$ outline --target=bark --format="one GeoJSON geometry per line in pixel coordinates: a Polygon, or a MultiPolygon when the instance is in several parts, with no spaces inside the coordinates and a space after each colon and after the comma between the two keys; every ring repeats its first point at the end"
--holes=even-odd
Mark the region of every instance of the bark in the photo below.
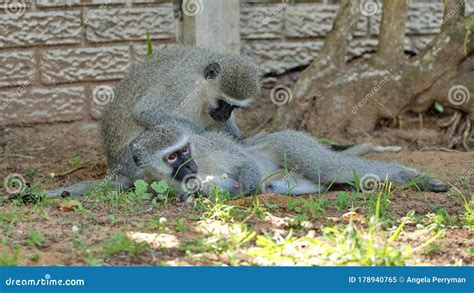
{"type": "Polygon", "coordinates": [[[403,52],[408,4],[406,0],[395,1],[384,0],[378,48],[376,53],[368,60],[360,59],[346,64],[346,52],[358,19],[359,1],[343,1],[334,25],[321,52],[315,61],[305,70],[292,88],[293,99],[288,105],[279,107],[272,129],[287,127],[301,129],[321,135],[329,136],[337,134],[347,137],[370,133],[382,120],[396,120],[397,116],[409,110],[420,113],[427,111],[437,101],[449,107],[468,113],[474,110],[474,96],[463,103],[452,103],[448,94],[453,86],[463,85],[471,96],[474,91],[474,61],[473,63],[474,42],[471,37],[464,48],[467,18],[463,17],[464,2],[460,0],[446,0],[442,30],[423,52],[410,59],[403,52]]]}

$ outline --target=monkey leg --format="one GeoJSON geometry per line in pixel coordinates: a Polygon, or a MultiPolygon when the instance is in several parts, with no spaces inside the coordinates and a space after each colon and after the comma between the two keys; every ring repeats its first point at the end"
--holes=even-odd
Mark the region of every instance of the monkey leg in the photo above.
{"type": "Polygon", "coordinates": [[[291,195],[295,196],[300,195],[304,195],[322,192],[326,191],[327,187],[323,185],[318,185],[298,174],[290,175],[289,174],[279,179],[272,179],[264,185],[263,192],[272,192],[285,195],[291,195]]]}
{"type": "Polygon", "coordinates": [[[271,155],[278,163],[291,173],[298,173],[319,185],[343,184],[352,183],[355,179],[354,173],[360,178],[364,180],[368,178],[372,178],[376,181],[383,182],[386,178],[391,182],[397,185],[402,185],[410,182],[416,180],[418,187],[423,190],[442,192],[448,190],[448,185],[441,181],[430,177],[413,169],[397,164],[365,159],[351,156],[332,151],[322,145],[314,138],[304,133],[290,130],[262,135],[255,138],[251,143],[271,155]]]}
{"type": "Polygon", "coordinates": [[[359,157],[364,156],[369,153],[397,152],[401,150],[401,146],[382,146],[376,145],[369,143],[363,143],[365,144],[345,145],[329,145],[329,149],[349,156],[357,156],[359,157]]]}
{"type": "Polygon", "coordinates": [[[75,197],[84,195],[88,190],[95,189],[103,186],[107,184],[111,185],[112,189],[117,190],[117,189],[124,190],[130,188],[130,182],[127,178],[123,177],[117,177],[116,180],[90,180],[82,181],[67,187],[59,188],[45,191],[45,195],[50,198],[61,197],[68,197],[70,196],[75,197]]]}

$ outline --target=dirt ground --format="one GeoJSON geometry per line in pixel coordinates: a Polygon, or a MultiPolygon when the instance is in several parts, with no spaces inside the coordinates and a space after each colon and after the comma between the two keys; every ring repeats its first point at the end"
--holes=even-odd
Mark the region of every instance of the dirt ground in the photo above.
{"type": "MultiPolygon", "coordinates": [[[[58,207],[63,200],[57,200],[42,206],[15,205],[4,203],[0,205],[0,258],[19,249],[17,265],[165,265],[280,264],[257,261],[234,249],[236,255],[230,256],[223,251],[215,250],[211,253],[204,248],[202,252],[194,240],[201,240],[204,234],[202,226],[213,225],[200,218],[199,209],[173,203],[157,206],[141,206],[135,209],[109,206],[89,198],[81,201],[87,212],[61,211],[58,207]],[[112,247],[107,241],[116,241],[128,247],[127,240],[113,238],[116,231],[124,231],[129,239],[140,239],[153,247],[141,253],[103,253],[112,247]],[[31,230],[37,231],[45,239],[32,244],[31,230]]],[[[97,124],[72,124],[62,125],[46,125],[24,128],[0,129],[0,179],[14,173],[21,174],[30,186],[41,183],[44,188],[60,187],[86,179],[105,177],[106,164],[98,138],[97,124]]],[[[456,186],[469,201],[474,189],[474,152],[438,151],[405,151],[395,154],[378,154],[369,156],[375,159],[395,161],[423,170],[456,186]]],[[[460,220],[451,220],[444,216],[444,235],[430,244],[429,248],[406,264],[463,265],[474,265],[472,255],[467,251],[474,246],[474,231],[460,220]]],[[[393,194],[389,200],[387,214],[394,219],[394,225],[410,211],[428,220],[443,210],[449,215],[457,218],[465,212],[463,198],[457,193],[430,193],[404,190],[393,194]]],[[[261,205],[266,207],[267,214],[264,218],[250,217],[246,222],[258,235],[277,231],[286,236],[293,227],[287,222],[299,213],[289,206],[305,201],[308,197],[291,198],[284,196],[267,194],[258,196],[261,205]]],[[[338,223],[349,210],[364,214],[368,207],[363,205],[348,207],[337,207],[330,203],[324,210],[324,216],[314,219],[304,220],[305,224],[296,229],[295,235],[317,237],[321,232],[321,227],[332,221],[338,223]]],[[[418,246],[430,237],[419,232],[419,223],[409,223],[395,245],[407,245],[418,246]]],[[[323,196],[331,203],[337,202],[339,192],[329,192],[323,196]]],[[[252,204],[250,199],[241,199],[231,203],[235,205],[248,206],[252,204]]],[[[7,194],[1,187],[0,194],[7,194]]]]}

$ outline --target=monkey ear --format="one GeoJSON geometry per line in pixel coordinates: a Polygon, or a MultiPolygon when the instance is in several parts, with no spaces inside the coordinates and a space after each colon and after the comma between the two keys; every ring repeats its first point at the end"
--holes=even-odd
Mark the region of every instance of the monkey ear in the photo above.
{"type": "Polygon", "coordinates": [[[142,166],[143,162],[143,157],[142,153],[140,149],[136,144],[132,144],[132,157],[135,164],[138,167],[142,166]]]}
{"type": "Polygon", "coordinates": [[[214,62],[215,63],[209,63],[211,64],[207,65],[204,71],[204,76],[206,80],[213,79],[217,77],[220,72],[221,69],[219,64],[214,62]]]}

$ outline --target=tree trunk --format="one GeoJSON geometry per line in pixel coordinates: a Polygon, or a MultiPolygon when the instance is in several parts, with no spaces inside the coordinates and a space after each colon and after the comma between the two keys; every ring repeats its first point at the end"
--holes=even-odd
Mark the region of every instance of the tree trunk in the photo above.
{"type": "Polygon", "coordinates": [[[320,54],[302,74],[292,88],[292,101],[288,104],[279,107],[273,125],[274,129],[287,127],[301,129],[321,135],[351,138],[370,133],[383,121],[397,121],[398,117],[408,111],[423,113],[430,109],[435,102],[463,112],[464,126],[461,126],[465,142],[463,146],[469,148],[472,131],[469,115],[474,109],[474,97],[470,98],[474,90],[474,64],[473,60],[474,42],[472,37],[465,43],[467,18],[463,17],[464,2],[460,0],[450,0],[446,1],[442,30],[423,52],[412,58],[408,58],[404,53],[405,26],[408,8],[407,0],[384,0],[378,48],[376,53],[368,60],[358,59],[349,63],[345,61],[349,41],[355,29],[361,1],[344,0],[332,29],[320,54]]]}

